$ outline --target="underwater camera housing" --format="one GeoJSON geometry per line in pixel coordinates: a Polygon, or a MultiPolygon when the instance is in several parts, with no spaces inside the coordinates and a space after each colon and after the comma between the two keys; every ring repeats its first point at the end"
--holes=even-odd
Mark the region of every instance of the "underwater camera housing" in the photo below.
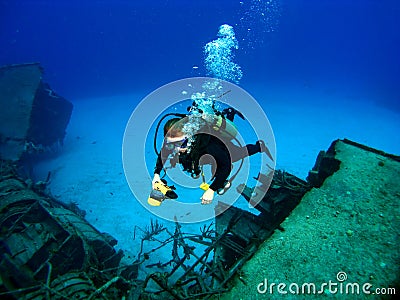
{"type": "Polygon", "coordinates": [[[163,179],[161,179],[161,181],[156,182],[154,188],[152,190],[148,199],[148,203],[152,206],[160,206],[162,202],[166,199],[174,199],[178,198],[178,195],[174,192],[175,188],[174,186],[169,186],[167,185],[167,181],[163,179]]]}

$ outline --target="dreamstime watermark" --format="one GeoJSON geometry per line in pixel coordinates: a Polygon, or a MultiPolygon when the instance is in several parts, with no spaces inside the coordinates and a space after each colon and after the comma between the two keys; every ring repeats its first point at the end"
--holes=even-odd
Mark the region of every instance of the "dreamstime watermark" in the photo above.
{"type": "MultiPolygon", "coordinates": [[[[125,130],[122,149],[122,158],[125,175],[130,188],[137,200],[151,213],[169,221],[178,221],[182,223],[202,222],[213,218],[224,211],[242,195],[234,188],[240,183],[246,183],[259,174],[272,174],[275,167],[275,157],[276,153],[275,140],[271,126],[265,113],[260,105],[247,91],[232,83],[219,79],[204,77],[194,77],[175,81],[160,87],[145,97],[137,106],[130,116],[125,130]],[[241,124],[248,127],[244,128],[238,126],[237,135],[232,143],[240,142],[243,146],[247,143],[241,135],[246,132],[246,137],[252,136],[251,144],[261,139],[269,147],[273,160],[269,161],[266,155],[257,156],[258,161],[254,165],[254,160],[245,159],[240,163],[233,164],[235,169],[232,173],[238,171],[233,187],[225,194],[215,200],[212,205],[202,205],[199,198],[202,191],[199,187],[199,181],[180,170],[179,166],[168,169],[166,176],[169,185],[174,185],[179,196],[177,199],[169,199],[163,202],[161,206],[153,206],[148,204],[148,200],[154,168],[157,158],[153,150],[160,150],[163,138],[161,134],[155,134],[157,126],[163,127],[167,119],[162,118],[169,115],[180,116],[188,114],[187,108],[199,97],[206,103],[212,103],[211,107],[231,108],[241,113],[245,120],[241,124]],[[220,200],[227,204],[215,211],[215,203],[220,200]],[[182,197],[182,191],[186,196],[182,197]]],[[[265,176],[267,181],[262,183],[258,182],[257,186],[264,185],[257,193],[253,193],[249,202],[252,206],[256,206],[266,193],[273,176],[265,176]]],[[[189,116],[181,119],[185,121],[190,120],[189,116]]],[[[232,148],[227,146],[228,152],[232,148]]],[[[229,152],[230,157],[234,156],[229,152]]]]}
{"type": "Polygon", "coordinates": [[[329,280],[330,281],[318,284],[311,282],[306,282],[301,284],[293,282],[289,284],[281,282],[278,283],[274,282],[269,283],[266,278],[257,285],[257,292],[260,294],[279,294],[283,295],[288,294],[293,294],[298,295],[302,294],[306,295],[319,294],[338,294],[357,295],[361,294],[372,295],[395,295],[397,290],[393,287],[381,288],[373,288],[372,284],[368,282],[364,283],[352,282],[347,282],[347,274],[341,271],[337,273],[336,277],[337,281],[329,280]]]}

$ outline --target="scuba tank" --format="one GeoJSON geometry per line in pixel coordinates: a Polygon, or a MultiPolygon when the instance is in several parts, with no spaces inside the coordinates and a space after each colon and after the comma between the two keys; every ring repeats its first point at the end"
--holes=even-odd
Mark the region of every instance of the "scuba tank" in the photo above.
{"type": "Polygon", "coordinates": [[[236,126],[233,122],[228,119],[225,119],[222,115],[218,115],[217,117],[216,115],[216,121],[215,121],[213,126],[212,127],[214,131],[216,131],[221,138],[227,140],[233,140],[236,138],[238,131],[236,126]]]}

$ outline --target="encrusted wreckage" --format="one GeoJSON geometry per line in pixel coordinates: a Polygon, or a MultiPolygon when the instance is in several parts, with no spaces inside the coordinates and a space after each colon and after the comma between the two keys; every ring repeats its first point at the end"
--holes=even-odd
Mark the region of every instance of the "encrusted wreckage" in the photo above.
{"type": "MultiPolygon", "coordinates": [[[[158,268],[171,265],[170,269],[163,272],[154,272],[147,277],[143,284],[143,291],[150,291],[149,287],[159,295],[161,299],[199,299],[222,293],[229,289],[229,283],[233,277],[239,273],[241,267],[257,250],[259,245],[272,234],[274,230],[279,229],[279,225],[290,213],[293,208],[298,204],[302,197],[311,187],[308,183],[292,175],[282,171],[276,171],[270,188],[265,196],[255,208],[260,211],[259,216],[235,207],[228,207],[223,202],[219,202],[216,208],[215,224],[204,225],[200,234],[190,234],[182,232],[182,227],[176,222],[175,233],[168,232],[169,239],[162,241],[159,246],[149,251],[147,255],[165,246],[170,242],[173,243],[172,250],[172,260],[157,264],[158,268]],[[225,211],[219,215],[218,210],[225,211]]],[[[237,189],[248,201],[256,190],[241,183],[237,189]]],[[[267,182],[266,175],[259,173],[258,180],[262,183],[267,182]]],[[[263,183],[258,189],[267,188],[263,183]]]]}
{"type": "Polygon", "coordinates": [[[47,83],[42,82],[42,75],[43,71],[41,67],[38,63],[12,65],[0,67],[0,158],[6,160],[11,160],[16,161],[20,159],[25,155],[35,154],[43,152],[55,145],[62,144],[65,136],[65,131],[70,119],[73,107],[71,103],[54,92],[47,83]]]}
{"type": "MultiPolygon", "coordinates": [[[[335,156],[335,141],[327,152],[321,151],[306,181],[280,170],[274,172],[271,184],[267,190],[270,174],[258,174],[257,179],[260,184],[256,187],[250,187],[243,183],[237,186],[237,191],[259,211],[257,215],[233,206],[227,208],[223,202],[218,202],[214,223],[202,226],[199,233],[185,233],[183,226],[176,221],[173,229],[153,220],[147,228],[135,228],[134,238],[140,239],[136,256],[133,263],[122,263],[123,250],[115,251],[117,241],[108,234],[101,233],[84,219],[84,215],[73,202],[67,205],[56,200],[45,191],[47,182],[37,182],[21,177],[17,162],[26,155],[57,143],[62,142],[71,113],[72,105],[41,82],[41,69],[37,63],[0,68],[0,288],[0,299],[204,299],[226,292],[235,275],[240,279],[240,269],[252,256],[263,242],[277,230],[284,230],[280,225],[283,221],[300,202],[306,192],[323,184],[324,180],[339,169],[341,163],[335,156]]],[[[379,151],[347,140],[343,142],[374,152],[379,151]]],[[[397,161],[400,157],[378,152],[397,161]]]]}
{"type": "MultiPolygon", "coordinates": [[[[0,67],[0,249],[0,297],[14,299],[110,299],[127,297],[131,299],[169,299],[205,298],[226,291],[228,283],[241,267],[257,250],[257,246],[267,238],[290,212],[309,188],[307,183],[285,172],[276,171],[270,190],[256,207],[261,213],[257,216],[233,206],[217,216],[214,223],[203,226],[198,234],[183,232],[183,227],[176,221],[174,231],[153,220],[146,229],[136,228],[142,231],[140,249],[133,264],[120,264],[124,252],[113,249],[117,241],[107,234],[100,233],[84,219],[84,215],[74,203],[67,205],[56,200],[45,192],[48,181],[36,182],[21,176],[19,170],[26,158],[63,142],[66,128],[72,112],[72,104],[54,92],[42,79],[42,69],[38,63],[0,67]],[[165,261],[153,261],[153,252],[172,253],[165,261]]],[[[267,175],[259,174],[260,187],[254,189],[241,184],[237,190],[248,200],[255,193],[263,194],[267,175]]],[[[225,209],[223,202],[217,205],[216,210],[225,209]]]]}
{"type": "Polygon", "coordinates": [[[99,232],[78,214],[74,212],[67,206],[59,203],[42,192],[43,185],[35,185],[23,180],[17,175],[15,166],[8,162],[1,161],[0,170],[0,226],[1,230],[0,243],[1,252],[0,263],[1,280],[0,285],[0,297],[9,296],[18,299],[40,299],[60,296],[60,299],[76,297],[86,298],[95,296],[100,284],[105,284],[109,279],[103,274],[104,270],[117,267],[123,255],[121,251],[117,252],[113,247],[117,242],[109,236],[99,232]]]}
{"type": "MultiPolygon", "coordinates": [[[[235,207],[230,207],[215,218],[215,222],[201,227],[199,233],[186,233],[177,221],[173,230],[154,220],[147,228],[135,228],[135,238],[140,239],[139,250],[134,262],[130,264],[120,263],[124,252],[113,249],[117,241],[106,234],[98,232],[94,227],[87,223],[76,206],[61,204],[45,193],[43,184],[34,184],[20,177],[10,162],[1,161],[0,172],[0,224],[1,228],[0,245],[1,249],[0,266],[0,297],[12,299],[112,299],[116,298],[137,299],[204,299],[227,291],[234,276],[240,277],[240,269],[252,256],[258,248],[276,229],[285,230],[279,226],[309,189],[319,185],[339,168],[340,162],[335,156],[335,141],[327,152],[321,152],[313,169],[305,181],[283,171],[276,171],[267,193],[255,207],[260,213],[256,215],[235,207]]],[[[242,184],[236,188],[248,201],[254,195],[263,191],[263,183],[268,181],[265,174],[259,174],[257,178],[261,185],[255,189],[242,184]]],[[[345,139],[343,142],[360,147],[366,147],[345,139]]],[[[215,209],[225,209],[225,204],[220,202],[215,209]]],[[[398,161],[399,156],[387,156],[398,161]]]]}
{"type": "MultiPolygon", "coordinates": [[[[257,216],[237,208],[230,208],[216,218],[215,224],[204,225],[198,234],[192,233],[184,233],[180,224],[176,222],[174,231],[165,227],[157,221],[152,221],[148,228],[135,230],[135,236],[142,232],[140,246],[136,261],[129,265],[120,264],[124,252],[113,249],[117,241],[108,235],[99,232],[85,220],[75,205],[67,205],[60,203],[44,192],[45,185],[35,184],[28,180],[24,180],[17,174],[16,166],[9,162],[1,161],[0,200],[1,251],[0,264],[0,297],[7,296],[11,299],[75,299],[79,298],[92,299],[107,299],[126,296],[130,299],[173,299],[204,298],[227,290],[229,281],[233,278],[245,261],[255,253],[257,246],[271,234],[299,200],[308,187],[306,183],[286,173],[277,172],[277,179],[273,181],[272,190],[290,193],[278,200],[266,197],[270,210],[266,211],[265,204],[261,214],[257,216]],[[158,251],[171,253],[170,260],[154,262],[152,255],[158,251]],[[146,268],[148,274],[140,278],[139,267],[146,268]],[[289,183],[291,187],[284,187],[289,183]]],[[[242,186],[244,194],[254,192],[250,188],[242,186]]],[[[225,204],[221,203],[216,208],[221,209],[225,204]]]]}

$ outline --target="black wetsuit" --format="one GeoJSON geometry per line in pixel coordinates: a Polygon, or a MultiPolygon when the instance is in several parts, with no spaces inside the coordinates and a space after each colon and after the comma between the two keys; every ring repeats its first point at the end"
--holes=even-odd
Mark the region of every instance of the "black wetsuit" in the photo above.
{"type": "MultiPolygon", "coordinates": [[[[229,141],[224,143],[219,139],[209,134],[209,138],[207,144],[202,147],[198,156],[209,155],[215,159],[216,165],[214,171],[215,171],[212,184],[210,186],[211,189],[215,191],[225,186],[225,183],[232,169],[232,162],[235,162],[245,157],[250,156],[261,151],[259,141],[255,144],[250,144],[243,147],[237,146],[229,141]]],[[[159,153],[154,173],[160,174],[163,167],[161,152],[159,153]]],[[[184,158],[186,154],[179,154],[184,158]]],[[[182,162],[181,157],[179,162],[182,162]]],[[[197,160],[197,166],[199,163],[197,160]]]]}

